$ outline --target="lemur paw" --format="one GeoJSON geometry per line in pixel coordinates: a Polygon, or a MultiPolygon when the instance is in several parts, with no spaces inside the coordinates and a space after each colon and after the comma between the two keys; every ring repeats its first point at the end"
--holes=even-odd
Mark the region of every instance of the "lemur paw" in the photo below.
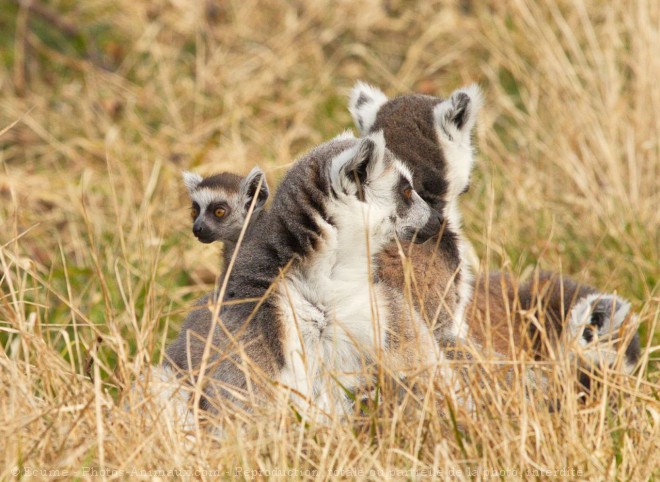
{"type": "Polygon", "coordinates": [[[631,303],[615,295],[598,293],[586,296],[580,299],[570,312],[569,326],[570,330],[569,334],[572,342],[578,345],[578,353],[591,363],[601,367],[605,365],[611,368],[616,364],[622,343],[627,343],[623,357],[622,369],[626,373],[632,373],[640,357],[640,343],[637,331],[637,316],[630,313],[631,303]]]}

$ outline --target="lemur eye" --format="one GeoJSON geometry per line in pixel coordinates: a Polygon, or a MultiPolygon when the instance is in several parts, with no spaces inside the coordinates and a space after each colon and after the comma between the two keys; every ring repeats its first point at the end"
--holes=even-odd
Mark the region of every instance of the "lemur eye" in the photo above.
{"type": "Polygon", "coordinates": [[[198,216],[199,214],[199,209],[195,206],[192,206],[191,211],[191,216],[194,221],[198,216]]]}
{"type": "Polygon", "coordinates": [[[216,208],[214,212],[214,214],[217,218],[221,218],[225,216],[226,212],[227,211],[223,208],[216,208]]]}
{"type": "Polygon", "coordinates": [[[412,196],[413,190],[411,187],[404,188],[403,195],[406,200],[410,200],[412,196]]]}

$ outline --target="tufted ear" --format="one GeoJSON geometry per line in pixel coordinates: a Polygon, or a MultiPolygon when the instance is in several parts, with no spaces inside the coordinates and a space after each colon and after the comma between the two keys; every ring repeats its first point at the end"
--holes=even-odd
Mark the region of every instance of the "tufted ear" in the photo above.
{"type": "Polygon", "coordinates": [[[257,195],[257,199],[254,210],[255,214],[263,208],[269,196],[269,190],[264,172],[257,166],[255,166],[246,177],[241,180],[239,188],[240,194],[244,200],[244,206],[246,211],[248,210],[255,195],[257,195]]]}
{"type": "Polygon", "coordinates": [[[382,91],[365,83],[358,81],[352,90],[349,99],[349,110],[358,129],[361,136],[368,134],[376,119],[377,114],[381,106],[389,100],[382,91]]]}
{"type": "Polygon", "coordinates": [[[476,122],[477,117],[483,103],[483,98],[479,87],[475,84],[459,89],[453,92],[448,99],[444,100],[435,107],[433,112],[435,125],[438,135],[441,141],[457,143],[466,147],[470,145],[470,140],[471,132],[476,122]]]}
{"type": "Polygon", "coordinates": [[[360,200],[364,200],[363,186],[368,182],[369,178],[382,170],[385,157],[385,142],[382,130],[363,138],[362,138],[356,146],[342,153],[333,159],[332,163],[331,174],[332,181],[335,187],[347,193],[355,193],[360,200]]]}
{"type": "Polygon", "coordinates": [[[476,84],[454,91],[449,98],[441,102],[434,107],[433,113],[435,128],[439,143],[443,150],[446,161],[446,175],[449,185],[448,199],[453,199],[466,191],[469,185],[471,172],[474,164],[473,149],[471,135],[483,102],[481,91],[476,84]]]}
{"type": "Polygon", "coordinates": [[[182,173],[184,183],[190,195],[196,189],[198,185],[202,182],[203,178],[198,174],[187,171],[182,173]]]}

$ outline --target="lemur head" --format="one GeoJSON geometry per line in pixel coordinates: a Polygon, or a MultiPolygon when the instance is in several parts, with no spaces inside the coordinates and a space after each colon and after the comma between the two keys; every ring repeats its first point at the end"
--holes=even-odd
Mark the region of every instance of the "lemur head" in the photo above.
{"type": "Polygon", "coordinates": [[[332,159],[330,166],[330,180],[342,210],[347,210],[342,218],[355,222],[360,213],[367,216],[370,233],[382,233],[383,239],[388,242],[395,232],[398,239],[422,242],[439,232],[440,226],[440,218],[419,195],[414,189],[410,170],[385,147],[385,140],[382,132],[378,131],[358,140],[354,140],[354,145],[332,159]]]}
{"type": "Polygon", "coordinates": [[[361,136],[382,130],[388,148],[413,171],[413,184],[423,199],[441,213],[446,204],[468,189],[471,170],[474,164],[471,133],[482,104],[482,95],[476,84],[456,90],[446,100],[426,95],[414,94],[388,99],[383,92],[359,81],[353,89],[349,101],[349,109],[361,136]]]}
{"type": "Polygon", "coordinates": [[[623,371],[631,374],[640,358],[640,343],[638,329],[638,318],[636,314],[631,313],[631,306],[629,302],[622,298],[613,294],[603,293],[594,293],[581,298],[570,311],[568,322],[568,337],[570,342],[576,343],[580,347],[579,354],[597,366],[607,365],[611,368],[617,362],[619,348],[623,341],[627,343],[623,358],[623,371]]]}
{"type": "Polygon", "coordinates": [[[256,166],[247,176],[243,177],[226,172],[203,178],[199,175],[191,172],[183,172],[183,178],[192,202],[191,213],[193,221],[193,232],[199,241],[206,243],[217,241],[236,242],[246,218],[250,206],[255,196],[257,197],[252,219],[262,210],[269,195],[269,191],[263,171],[256,166]]]}

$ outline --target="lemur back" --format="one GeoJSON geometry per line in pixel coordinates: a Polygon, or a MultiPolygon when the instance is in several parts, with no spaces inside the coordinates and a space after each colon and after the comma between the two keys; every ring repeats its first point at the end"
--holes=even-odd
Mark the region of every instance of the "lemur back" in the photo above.
{"type": "MultiPolygon", "coordinates": [[[[357,82],[349,101],[349,109],[362,136],[376,130],[383,130],[387,146],[413,171],[413,182],[421,197],[442,214],[445,225],[439,240],[403,250],[408,256],[413,270],[414,298],[421,312],[437,327],[436,334],[460,337],[468,335],[479,344],[486,344],[486,316],[493,330],[491,343],[501,354],[532,347],[538,357],[548,356],[547,350],[542,349],[541,334],[523,317],[511,314],[511,306],[538,313],[538,300],[542,299],[548,315],[545,327],[553,344],[570,333],[584,346],[596,338],[607,339],[622,327],[629,333],[622,339],[627,343],[623,368],[627,372],[631,371],[639,359],[639,339],[633,317],[629,316],[630,304],[620,298],[577,283],[569,278],[542,272],[540,278],[521,282],[499,274],[481,274],[473,284],[465,257],[465,247],[461,230],[458,197],[467,190],[473,163],[471,132],[482,103],[481,94],[476,86],[459,89],[444,100],[435,97],[415,94],[388,99],[379,89],[357,82]],[[515,347],[510,346],[510,322],[513,318],[515,347]]],[[[401,267],[401,261],[396,246],[385,250],[380,266],[383,277],[394,287],[408,287],[410,283],[401,267]]]]}
{"type": "MultiPolygon", "coordinates": [[[[437,348],[426,326],[414,313],[408,318],[402,311],[403,299],[376,278],[370,266],[381,249],[395,237],[424,241],[440,229],[439,219],[412,188],[410,174],[385,147],[383,135],[374,134],[361,140],[345,135],[323,144],[298,161],[288,172],[274,198],[271,209],[263,214],[252,235],[238,253],[235,266],[228,283],[219,323],[212,335],[212,356],[208,373],[213,380],[205,386],[205,406],[210,409],[222,400],[241,400],[249,390],[262,396],[271,384],[260,381],[260,375],[291,388],[301,400],[314,401],[324,410],[346,410],[350,403],[343,390],[361,388],[365,381],[359,369],[373,361],[381,352],[388,352],[397,371],[428,364],[436,354],[437,348]]],[[[167,351],[173,365],[194,375],[200,366],[205,340],[209,331],[192,326],[182,332],[167,351]]]]}

